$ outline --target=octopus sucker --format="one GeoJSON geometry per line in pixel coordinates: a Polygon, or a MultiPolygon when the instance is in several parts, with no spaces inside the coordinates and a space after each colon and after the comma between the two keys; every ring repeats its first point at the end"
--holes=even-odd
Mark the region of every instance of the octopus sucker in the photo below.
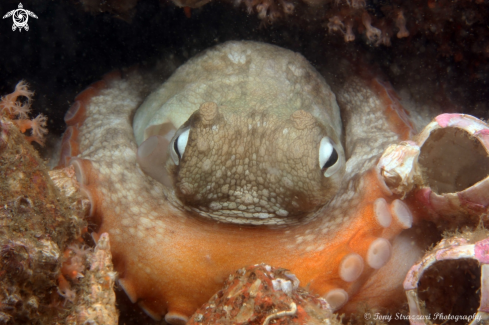
{"type": "MultiPolygon", "coordinates": [[[[409,162],[417,166],[418,160],[407,154],[398,154],[409,144],[415,149],[407,152],[419,155],[412,135],[430,123],[415,126],[390,85],[377,79],[351,77],[335,95],[324,79],[301,55],[275,46],[253,42],[228,42],[210,49],[191,59],[171,75],[157,76],[135,70],[125,74],[112,73],[83,92],[66,115],[67,134],[63,139],[60,166],[71,164],[92,205],[91,215],[97,226],[97,234],[109,232],[114,266],[119,275],[119,283],[133,302],[137,302],[151,317],[175,324],[183,323],[222,286],[225,279],[239,268],[262,263],[291,270],[302,284],[328,301],[335,311],[354,310],[361,302],[389,304],[389,298],[402,294],[402,279],[419,254],[409,252],[409,263],[400,265],[407,244],[396,241],[420,219],[427,210],[417,208],[419,195],[410,193],[421,189],[419,170],[404,171],[409,162]],[[385,269],[392,273],[392,281],[385,281],[385,269]],[[153,80],[167,80],[161,85],[155,85],[153,80]]],[[[474,133],[485,139],[487,126],[482,122],[474,133]]],[[[423,247],[411,247],[412,251],[421,253],[423,247]]]]}

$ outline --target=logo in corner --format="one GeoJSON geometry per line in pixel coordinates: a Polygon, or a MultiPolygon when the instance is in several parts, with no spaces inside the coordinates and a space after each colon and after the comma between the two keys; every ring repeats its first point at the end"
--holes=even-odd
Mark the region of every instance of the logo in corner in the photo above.
{"type": "Polygon", "coordinates": [[[11,16],[13,17],[13,21],[12,30],[14,31],[18,28],[20,33],[23,27],[27,32],[29,29],[29,27],[27,23],[28,21],[29,16],[37,19],[38,17],[31,11],[23,9],[23,5],[19,2],[18,8],[9,12],[3,16],[3,19],[7,18],[11,16]]]}

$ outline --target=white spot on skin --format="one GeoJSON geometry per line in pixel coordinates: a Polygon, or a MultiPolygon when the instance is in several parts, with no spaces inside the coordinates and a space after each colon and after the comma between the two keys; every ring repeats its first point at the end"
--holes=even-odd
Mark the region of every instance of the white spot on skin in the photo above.
{"type": "Polygon", "coordinates": [[[219,210],[223,207],[222,206],[219,202],[211,202],[209,206],[210,209],[215,210],[219,210]]]}
{"type": "Polygon", "coordinates": [[[289,214],[289,212],[285,210],[281,209],[276,212],[276,213],[278,216],[285,217],[289,214]]]}
{"type": "Polygon", "coordinates": [[[253,203],[253,198],[251,194],[247,193],[243,196],[243,201],[245,204],[249,204],[253,203]]]}
{"type": "Polygon", "coordinates": [[[286,176],[283,180],[283,182],[285,186],[285,187],[289,188],[293,188],[293,182],[287,177],[286,176]]]}
{"type": "Polygon", "coordinates": [[[212,164],[211,160],[207,158],[203,163],[202,166],[202,170],[205,171],[209,171],[211,169],[212,165],[212,164]]]}
{"type": "Polygon", "coordinates": [[[123,154],[125,160],[129,163],[134,164],[136,161],[137,156],[135,152],[132,150],[128,148],[126,148],[123,154]]]}
{"type": "Polygon", "coordinates": [[[151,220],[145,217],[141,217],[140,219],[139,217],[139,221],[143,227],[148,228],[154,227],[153,226],[153,224],[151,220]]]}
{"type": "Polygon", "coordinates": [[[246,55],[243,53],[242,53],[231,51],[232,52],[228,52],[228,58],[235,64],[242,64],[246,63],[246,55]]]}
{"type": "Polygon", "coordinates": [[[121,219],[121,224],[124,226],[131,226],[133,224],[133,220],[131,218],[127,217],[121,219]]]}
{"type": "Polygon", "coordinates": [[[304,69],[300,68],[294,64],[289,64],[288,66],[290,70],[291,71],[292,71],[295,76],[300,77],[304,74],[304,69]]]}

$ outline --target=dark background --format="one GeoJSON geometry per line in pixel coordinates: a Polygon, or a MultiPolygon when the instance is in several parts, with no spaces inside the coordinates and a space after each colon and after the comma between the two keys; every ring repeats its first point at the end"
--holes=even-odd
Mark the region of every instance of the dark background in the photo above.
{"type": "MultiPolygon", "coordinates": [[[[160,58],[171,55],[183,62],[203,49],[228,40],[257,40],[282,46],[301,53],[324,74],[328,82],[334,89],[350,74],[354,74],[356,70],[341,71],[342,61],[347,60],[359,68],[369,68],[390,80],[396,89],[408,89],[414,100],[424,103],[438,105],[448,112],[457,111],[487,118],[489,98],[489,43],[486,39],[489,17],[476,23],[456,25],[452,22],[463,16],[466,7],[452,9],[456,19],[444,18],[447,28],[431,34],[421,28],[407,39],[392,38],[392,47],[372,46],[358,33],[355,41],[347,44],[340,35],[328,35],[324,20],[318,20],[316,16],[295,15],[273,24],[264,24],[255,13],[248,13],[244,7],[235,7],[231,3],[214,1],[201,8],[192,10],[191,18],[186,17],[183,10],[168,2],[153,0],[141,0],[132,12],[132,20],[110,12],[94,14],[85,11],[81,3],[74,1],[51,1],[31,0],[22,2],[23,6],[37,15],[39,19],[29,18],[30,31],[12,31],[12,18],[0,19],[0,95],[11,93],[17,82],[24,79],[36,93],[32,108],[32,116],[42,113],[48,115],[50,136],[46,148],[53,148],[65,128],[63,117],[76,95],[107,72],[140,64],[150,66],[160,58]],[[450,55],[443,51],[443,44],[450,44],[450,55]]],[[[118,294],[118,303],[122,310],[121,324],[152,324],[150,320],[136,308],[131,306],[124,294],[118,294]]],[[[19,1],[0,0],[0,17],[17,8],[19,1]]],[[[437,13],[432,16],[410,20],[409,30],[426,27],[437,13]]],[[[387,1],[367,1],[369,13],[381,16],[381,8],[387,1]]],[[[487,10],[487,1],[475,9],[487,10]]],[[[49,150],[44,149],[44,155],[50,155],[49,150]]],[[[469,1],[463,3],[475,4],[469,1]]]]}
{"type": "MultiPolygon", "coordinates": [[[[183,10],[170,4],[162,4],[158,1],[146,0],[138,3],[132,22],[127,22],[110,13],[103,13],[96,15],[84,12],[81,5],[73,1],[23,1],[24,8],[34,12],[39,18],[29,18],[30,31],[11,31],[12,18],[0,20],[0,94],[10,93],[18,81],[24,78],[36,92],[33,111],[47,114],[50,119],[49,126],[51,132],[59,135],[64,129],[63,116],[76,95],[91,83],[100,79],[102,75],[115,69],[153,62],[165,55],[172,54],[184,60],[210,46],[232,39],[249,39],[260,40],[299,49],[305,45],[301,40],[305,33],[297,29],[278,29],[273,26],[259,29],[260,22],[256,15],[247,15],[241,10],[235,10],[232,6],[212,3],[201,9],[193,10],[191,19],[185,16],[183,10]]],[[[7,12],[17,8],[18,1],[1,1],[0,10],[2,16],[7,12]]]]}
{"type": "MultiPolygon", "coordinates": [[[[29,18],[30,31],[11,31],[12,18],[0,19],[0,95],[10,93],[19,80],[25,79],[36,93],[33,114],[41,112],[49,116],[50,135],[59,136],[64,130],[63,116],[77,94],[104,74],[118,68],[128,67],[138,64],[150,64],[164,56],[172,54],[183,61],[210,46],[229,40],[257,40],[275,44],[303,53],[323,74],[327,66],[336,67],[335,61],[347,56],[353,60],[362,59],[361,65],[374,67],[388,78],[396,88],[409,86],[420,101],[440,96],[439,102],[449,102],[446,106],[456,106],[455,110],[472,113],[483,118],[487,115],[489,69],[487,59],[489,55],[489,40],[487,46],[487,55],[473,54],[471,50],[478,41],[477,34],[471,26],[461,26],[476,35],[464,42],[452,40],[451,45],[465,51],[462,62],[456,62],[453,56],[440,54],[440,45],[435,42],[442,37],[450,39],[456,37],[448,32],[440,36],[419,32],[407,39],[392,38],[392,46],[370,46],[358,32],[355,42],[346,44],[339,35],[328,35],[325,23],[304,17],[291,17],[273,24],[263,24],[255,13],[248,14],[244,6],[236,7],[228,3],[214,1],[201,8],[192,10],[192,17],[187,19],[182,8],[175,7],[172,3],[155,0],[141,0],[132,12],[132,21],[123,20],[116,14],[104,12],[94,15],[84,11],[82,4],[77,1],[51,1],[31,0],[22,2],[25,9],[33,11],[39,18],[29,18]]],[[[17,8],[19,1],[2,0],[0,4],[0,15],[17,8]]],[[[368,1],[369,11],[375,16],[385,1],[368,1]]],[[[325,76],[334,87],[336,72],[325,76]]],[[[420,23],[411,19],[411,25],[420,23]]],[[[481,28],[488,28],[486,21],[481,28]]]]}

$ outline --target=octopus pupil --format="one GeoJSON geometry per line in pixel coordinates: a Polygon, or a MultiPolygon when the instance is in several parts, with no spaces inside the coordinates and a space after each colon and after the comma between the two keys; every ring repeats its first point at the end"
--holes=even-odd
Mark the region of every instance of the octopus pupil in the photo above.
{"type": "Polygon", "coordinates": [[[337,151],[333,148],[333,150],[329,158],[322,168],[324,168],[322,169],[328,168],[332,166],[336,163],[338,159],[338,155],[337,151]]]}
{"type": "Polygon", "coordinates": [[[178,156],[179,159],[181,159],[181,155],[178,148],[178,141],[179,137],[177,137],[173,143],[173,146],[175,151],[178,156]]]}

